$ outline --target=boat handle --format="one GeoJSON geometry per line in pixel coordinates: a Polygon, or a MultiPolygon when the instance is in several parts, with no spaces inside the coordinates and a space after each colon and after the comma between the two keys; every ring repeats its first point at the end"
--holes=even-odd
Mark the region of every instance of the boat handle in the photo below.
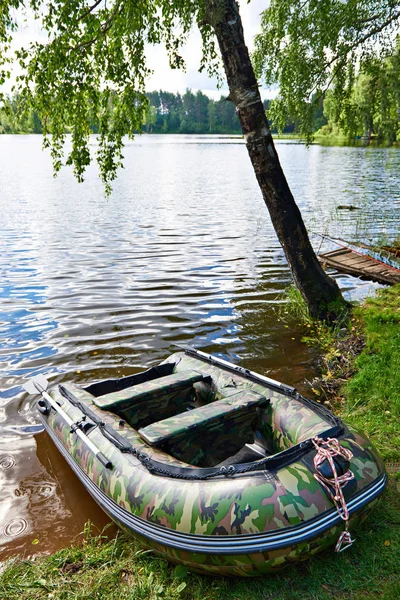
{"type": "MultiPolygon", "coordinates": [[[[74,427],[75,423],[57,403],[46,391],[48,383],[47,379],[42,375],[38,375],[33,378],[24,384],[23,387],[29,394],[40,394],[70,427],[74,427]]],[[[88,437],[79,427],[75,428],[75,433],[92,452],[103,466],[108,469],[112,469],[113,467],[112,463],[88,437]]],[[[43,415],[46,413],[41,411],[43,415]]],[[[42,410],[45,407],[41,406],[42,410]]]]}

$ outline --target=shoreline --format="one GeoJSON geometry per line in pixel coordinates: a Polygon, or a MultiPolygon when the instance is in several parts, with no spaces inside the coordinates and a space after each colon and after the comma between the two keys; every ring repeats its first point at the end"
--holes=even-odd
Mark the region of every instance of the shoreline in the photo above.
{"type": "Polygon", "coordinates": [[[240,600],[263,600],[268,597],[277,600],[302,600],[321,599],[372,600],[378,596],[383,600],[393,600],[400,596],[400,333],[400,284],[380,291],[375,298],[370,298],[356,308],[349,326],[328,335],[322,324],[306,325],[308,343],[319,340],[322,370],[320,382],[330,404],[349,424],[365,430],[386,462],[389,474],[389,486],[379,506],[356,534],[357,542],[349,552],[338,555],[329,550],[295,567],[289,567],[273,575],[250,580],[218,578],[190,573],[181,565],[176,567],[142,549],[138,543],[120,533],[111,540],[104,535],[93,536],[88,525],[83,544],[61,550],[53,555],[32,560],[12,559],[0,577],[0,594],[8,600],[18,600],[86,598],[110,600],[149,599],[227,600],[233,597],[240,600]],[[266,581],[270,595],[265,596],[266,581]],[[292,585],[296,577],[296,590],[292,585]]]}
{"type": "MultiPolygon", "coordinates": [[[[391,144],[389,144],[372,139],[367,143],[362,139],[349,139],[342,136],[321,134],[319,136],[317,131],[309,145],[336,147],[349,147],[377,149],[382,148],[399,148],[400,144],[396,141],[391,144]]],[[[136,132],[134,137],[143,135],[154,136],[184,136],[207,137],[223,137],[229,139],[243,139],[243,135],[239,132],[206,132],[200,133],[170,132],[166,133],[158,132],[146,132],[144,131],[140,133],[136,132]]],[[[301,135],[294,133],[284,133],[280,134],[272,132],[273,142],[296,141],[300,144],[306,145],[306,141],[301,135]]],[[[0,136],[44,136],[39,132],[0,132],[0,136]]],[[[92,132],[91,135],[98,135],[98,132],[92,132]]],[[[72,135],[69,131],[66,135],[72,135]]]]}

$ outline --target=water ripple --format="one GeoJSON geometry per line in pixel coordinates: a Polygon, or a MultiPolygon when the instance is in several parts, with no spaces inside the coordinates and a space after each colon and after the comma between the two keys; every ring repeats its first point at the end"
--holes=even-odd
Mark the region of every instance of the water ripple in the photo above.
{"type": "Polygon", "coordinates": [[[28,522],[22,518],[13,518],[0,529],[0,538],[15,538],[20,536],[24,534],[27,530],[29,526],[28,522]]]}
{"type": "MultiPolygon", "coordinates": [[[[60,543],[49,528],[49,513],[67,540],[74,510],[87,519],[95,509],[89,500],[78,510],[78,499],[68,500],[75,486],[61,466],[49,467],[33,484],[27,471],[27,443],[38,431],[34,401],[21,393],[22,379],[43,372],[53,380],[70,379],[81,381],[129,374],[163,359],[179,345],[189,344],[240,362],[249,368],[300,387],[312,375],[314,352],[301,343],[301,330],[287,331],[279,320],[276,308],[282,304],[282,292],[292,279],[262,199],[242,140],[189,136],[145,136],[125,148],[126,167],[117,180],[111,198],[105,199],[95,166],[89,169],[84,185],[78,185],[67,168],[54,181],[49,156],[40,151],[40,136],[0,136],[1,239],[0,267],[0,433],[5,445],[0,456],[0,476],[8,478],[0,494],[18,489],[21,496],[7,496],[14,506],[14,518],[6,517],[2,537],[22,537],[31,519],[39,538],[41,528],[48,533],[42,551],[60,543]],[[8,442],[11,438],[22,459],[15,462],[8,442]]],[[[383,235],[396,235],[399,229],[400,150],[392,149],[304,147],[298,144],[279,144],[277,150],[309,230],[337,237],[375,242],[383,235]],[[351,212],[337,208],[348,203],[361,209],[351,212]]],[[[365,294],[374,285],[346,276],[337,276],[340,285],[352,298],[365,294]]],[[[37,434],[39,455],[44,437],[37,434]]]]}
{"type": "Polygon", "coordinates": [[[10,469],[15,465],[15,461],[13,457],[9,455],[5,455],[7,456],[0,456],[0,468],[4,470],[6,470],[10,469]]]}

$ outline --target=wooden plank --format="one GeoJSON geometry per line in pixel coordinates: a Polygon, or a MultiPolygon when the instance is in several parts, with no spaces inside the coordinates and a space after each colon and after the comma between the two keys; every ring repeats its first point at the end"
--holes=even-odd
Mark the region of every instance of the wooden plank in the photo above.
{"type": "Polygon", "coordinates": [[[339,258],[338,254],[334,256],[326,254],[321,256],[322,260],[328,259],[332,262],[336,262],[341,265],[347,264],[355,267],[357,266],[361,268],[368,265],[375,264],[370,257],[357,254],[350,251],[345,254],[341,254],[339,258]]]}
{"type": "Polygon", "coordinates": [[[351,255],[353,256],[347,256],[343,258],[343,261],[337,261],[343,264],[348,264],[354,266],[358,266],[361,268],[364,266],[371,265],[371,261],[367,258],[351,255]]]}
{"type": "Polygon", "coordinates": [[[347,248],[340,248],[340,249],[325,253],[319,256],[319,261],[340,271],[348,273],[355,276],[362,277],[383,283],[400,283],[400,269],[397,269],[366,255],[362,255],[347,248]]]}
{"type": "Polygon", "coordinates": [[[348,248],[342,249],[344,248],[340,248],[337,250],[331,251],[321,255],[319,256],[333,257],[351,253],[351,250],[347,249],[348,248]]]}
{"type": "MultiPolygon", "coordinates": [[[[386,273],[390,274],[391,272],[392,271],[384,268],[383,268],[379,265],[370,265],[365,269],[368,271],[379,273],[386,273]]],[[[395,274],[394,275],[395,277],[395,274]]]]}
{"type": "MultiPolygon", "coordinates": [[[[331,263],[335,263],[341,266],[347,265],[352,267],[357,268],[357,267],[361,269],[365,267],[370,266],[371,264],[370,260],[359,257],[354,255],[352,256],[347,256],[340,258],[342,259],[327,257],[327,258],[331,263]]],[[[326,257],[323,257],[324,261],[326,257]]]]}
{"type": "Polygon", "coordinates": [[[400,275],[400,271],[395,269],[388,268],[388,266],[384,264],[371,263],[367,268],[372,270],[375,271],[391,273],[395,276],[398,274],[400,275]]]}

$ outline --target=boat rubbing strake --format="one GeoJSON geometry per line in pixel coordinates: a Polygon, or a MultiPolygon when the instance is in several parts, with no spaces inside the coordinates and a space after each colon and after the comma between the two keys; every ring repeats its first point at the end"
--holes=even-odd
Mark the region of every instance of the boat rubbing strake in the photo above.
{"type": "Polygon", "coordinates": [[[293,388],[198,351],[188,350],[174,354],[161,364],[144,372],[117,380],[108,380],[82,388],[67,382],[57,387],[49,397],[41,383],[35,385],[41,395],[38,406],[44,426],[58,449],[98,504],[121,528],[132,533],[145,545],[173,562],[179,562],[198,572],[246,576],[261,574],[307,558],[335,543],[337,551],[352,544],[351,532],[368,514],[384,490],[386,479],[383,464],[369,440],[345,424],[324,407],[303,397],[293,388]]]}

